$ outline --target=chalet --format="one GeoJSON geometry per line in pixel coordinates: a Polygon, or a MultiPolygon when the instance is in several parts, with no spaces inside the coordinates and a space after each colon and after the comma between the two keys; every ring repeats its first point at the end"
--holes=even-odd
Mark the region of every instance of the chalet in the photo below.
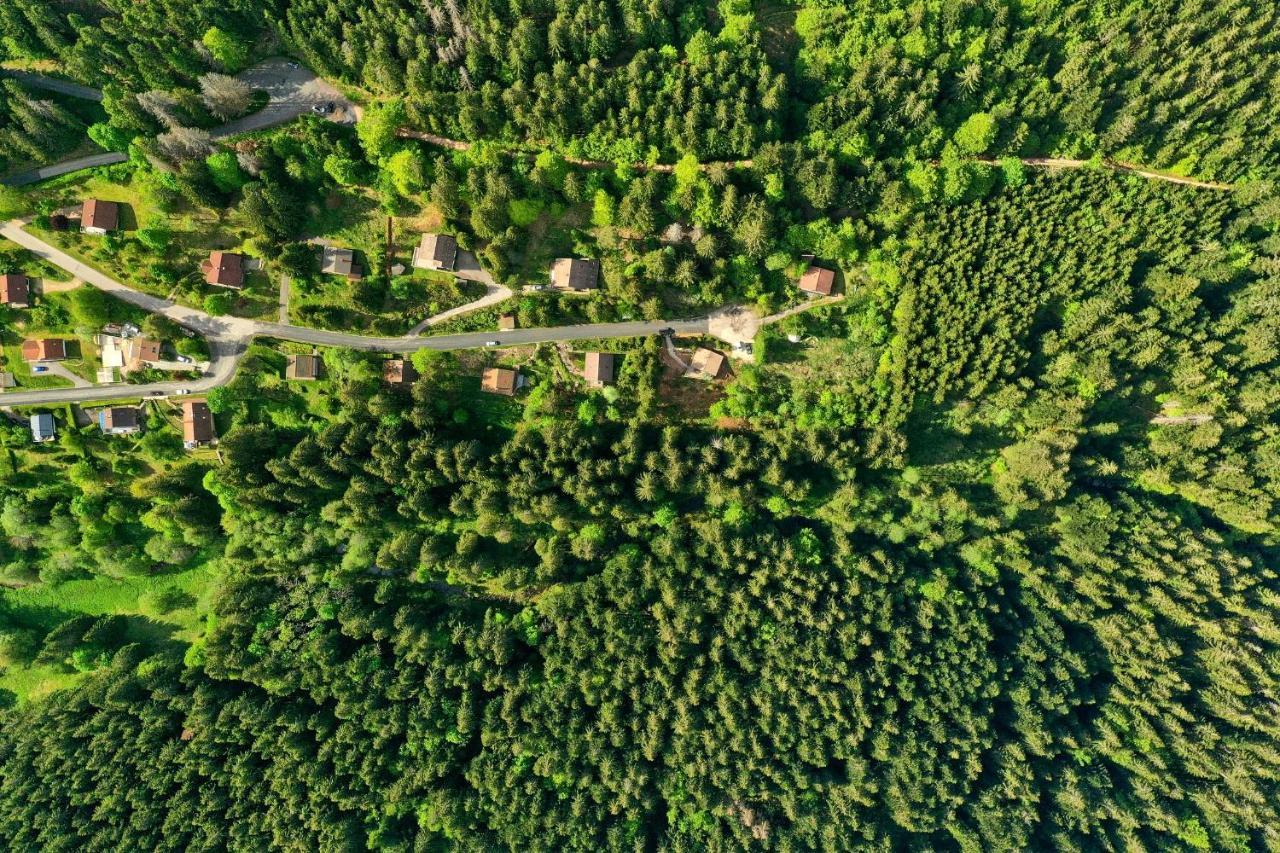
{"type": "Polygon", "coordinates": [[[321,274],[342,276],[352,281],[360,280],[363,275],[363,270],[355,261],[355,256],[353,250],[327,246],[323,246],[321,256],[321,274]]]}
{"type": "Polygon", "coordinates": [[[30,308],[30,280],[27,276],[20,274],[5,274],[0,276],[0,304],[6,305],[16,308],[30,308]]]}
{"type": "Polygon", "coordinates": [[[60,339],[37,339],[23,341],[21,348],[22,359],[27,362],[59,361],[67,358],[65,341],[60,339]]]}
{"type": "Polygon", "coordinates": [[[419,375],[411,362],[405,359],[398,358],[388,360],[384,363],[383,380],[386,384],[395,387],[401,387],[410,385],[418,379],[419,375]]]}
{"type": "Polygon", "coordinates": [[[506,368],[492,367],[484,370],[482,377],[481,390],[486,392],[508,396],[514,396],[518,388],[523,385],[523,377],[515,370],[506,368]]]}
{"type": "Polygon", "coordinates": [[[318,355],[313,354],[309,355],[289,355],[284,378],[290,380],[311,381],[319,378],[321,370],[321,359],[318,355]]]}
{"type": "Polygon", "coordinates": [[[517,319],[515,314],[509,313],[501,315],[498,319],[498,329],[501,331],[508,331],[517,329],[517,319]]]}
{"type": "Polygon", "coordinates": [[[412,265],[418,268],[441,271],[451,271],[455,268],[457,256],[457,244],[455,238],[449,235],[433,234],[422,234],[420,245],[413,250],[412,265]]]}
{"type": "Polygon", "coordinates": [[[726,364],[725,356],[718,352],[702,347],[695,350],[691,360],[688,375],[694,378],[710,380],[720,379],[724,375],[726,364]]]}
{"type": "Polygon", "coordinates": [[[54,440],[56,436],[55,420],[51,413],[40,413],[30,415],[30,428],[33,441],[37,443],[46,443],[54,440]]]}
{"type": "Polygon", "coordinates": [[[99,411],[98,421],[101,432],[105,435],[122,435],[138,433],[141,429],[139,414],[139,409],[132,407],[125,407],[108,407],[99,411]]]}
{"type": "Polygon", "coordinates": [[[830,296],[833,292],[835,276],[834,271],[810,265],[799,281],[799,290],[809,294],[819,296],[830,296]]]}
{"type": "Polygon", "coordinates": [[[216,444],[217,440],[215,428],[211,413],[206,402],[202,400],[188,400],[183,402],[182,407],[183,440],[185,449],[194,449],[201,446],[216,444]]]}
{"type": "Polygon", "coordinates": [[[103,235],[118,228],[120,208],[119,203],[94,199],[84,201],[81,217],[81,231],[88,234],[103,235]]]}
{"type": "Polygon", "coordinates": [[[584,377],[589,387],[602,387],[614,384],[616,357],[613,353],[587,352],[585,358],[585,364],[584,377]]]}
{"type": "Polygon", "coordinates": [[[243,288],[245,280],[245,258],[242,254],[220,251],[213,251],[208,259],[202,265],[206,283],[213,286],[225,287],[238,290],[243,288]]]}
{"type": "Polygon", "coordinates": [[[580,292],[598,289],[600,262],[594,259],[557,258],[552,264],[550,272],[550,281],[552,286],[561,290],[580,292]]]}

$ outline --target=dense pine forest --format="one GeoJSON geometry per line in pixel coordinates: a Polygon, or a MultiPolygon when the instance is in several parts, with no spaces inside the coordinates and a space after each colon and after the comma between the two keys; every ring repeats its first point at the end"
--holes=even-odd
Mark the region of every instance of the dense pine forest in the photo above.
{"type": "MultiPolygon", "coordinates": [[[[549,345],[530,357],[555,368],[507,410],[476,401],[466,354],[417,352],[417,382],[389,388],[378,354],[326,350],[324,390],[301,396],[282,384],[283,355],[255,343],[231,383],[208,394],[221,437],[218,453],[188,459],[161,423],[131,444],[70,429],[35,455],[24,423],[0,427],[0,671],[39,667],[68,676],[67,686],[35,697],[0,691],[0,836],[11,850],[1280,850],[1280,88],[1280,11],[1236,0],[1200,4],[857,0],[790,4],[429,0],[16,1],[0,4],[0,59],[103,87],[105,115],[93,123],[10,79],[0,89],[0,168],[52,159],[88,137],[131,152],[130,176],[170,210],[243,214],[268,255],[289,264],[314,196],[365,186],[380,212],[416,215],[418,200],[501,280],[516,282],[538,239],[599,254],[608,287],[571,320],[657,319],[737,301],[772,311],[788,300],[797,259],[807,251],[840,268],[844,298],[765,329],[723,390],[694,405],[673,405],[658,337],[628,345],[615,388],[583,390],[549,345]],[[200,77],[287,53],[364,103],[356,130],[307,121],[218,158],[167,157],[155,141],[177,112],[200,116],[200,77]],[[139,616],[48,604],[73,583],[160,578],[139,616]],[[181,578],[214,577],[201,618],[176,633],[159,617],[195,603],[181,578]],[[479,144],[453,153],[395,136],[399,128],[479,144]],[[1139,176],[1115,163],[1216,183],[1208,188],[1139,176]],[[673,223],[698,228],[691,241],[657,241],[673,223]],[[1040,169],[1039,157],[1089,163],[1040,169]]],[[[148,274],[180,294],[162,238],[148,274]]],[[[525,327],[561,321],[520,302],[525,327]]]]}

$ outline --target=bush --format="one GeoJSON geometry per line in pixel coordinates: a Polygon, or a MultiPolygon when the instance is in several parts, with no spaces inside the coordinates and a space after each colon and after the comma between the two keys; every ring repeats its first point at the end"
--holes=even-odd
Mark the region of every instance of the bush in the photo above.
{"type": "Polygon", "coordinates": [[[166,586],[150,590],[141,596],[139,602],[144,612],[154,616],[166,615],[180,609],[190,608],[196,603],[196,599],[188,593],[174,586],[166,586]]]}

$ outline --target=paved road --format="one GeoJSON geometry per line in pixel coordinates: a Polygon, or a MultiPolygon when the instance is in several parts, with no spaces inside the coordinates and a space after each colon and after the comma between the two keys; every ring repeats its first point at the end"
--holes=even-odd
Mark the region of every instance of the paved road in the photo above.
{"type": "Polygon", "coordinates": [[[217,317],[128,287],[27,232],[19,219],[0,225],[0,234],[81,280],[139,308],[162,315],[205,336],[211,349],[210,372],[199,380],[130,385],[114,385],[7,392],[0,395],[0,406],[32,405],[122,399],[173,394],[183,388],[197,394],[230,382],[240,359],[254,337],[268,337],[320,346],[338,346],[373,352],[406,353],[422,349],[443,350],[481,348],[494,340],[505,346],[572,340],[621,338],[651,335],[669,328],[680,334],[706,333],[710,327],[708,319],[669,321],[664,320],[566,326],[501,332],[489,331],[425,337],[409,336],[390,338],[365,336],[229,317],[217,317]]]}
{"type": "Polygon", "coordinates": [[[74,97],[101,102],[103,98],[103,94],[100,90],[69,81],[34,73],[16,70],[0,69],[0,76],[12,78],[25,85],[32,88],[40,88],[74,97]]]}
{"type": "MultiPolygon", "coordinates": [[[[211,131],[213,138],[219,139],[283,124],[311,111],[313,107],[333,105],[333,110],[325,118],[342,123],[354,123],[360,111],[336,89],[304,67],[293,68],[286,58],[273,58],[264,61],[237,75],[255,88],[267,91],[270,97],[267,105],[256,113],[228,123],[211,131]]],[[[85,169],[123,162],[129,158],[119,151],[99,154],[76,158],[14,175],[2,182],[11,186],[23,186],[85,169]]],[[[18,72],[3,72],[25,82],[31,77],[31,84],[54,90],[74,89],[82,93],[76,96],[101,100],[101,93],[96,90],[59,80],[18,72]]]]}

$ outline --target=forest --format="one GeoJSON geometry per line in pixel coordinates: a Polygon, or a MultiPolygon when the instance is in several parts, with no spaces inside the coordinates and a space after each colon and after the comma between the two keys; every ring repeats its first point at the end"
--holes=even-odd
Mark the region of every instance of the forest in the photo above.
{"type": "MultiPolygon", "coordinates": [[[[129,162],[97,174],[171,220],[229,221],[308,289],[304,239],[336,204],[438,223],[505,283],[538,282],[549,253],[600,257],[604,291],[574,305],[517,298],[520,325],[692,316],[733,301],[767,313],[798,302],[794,281],[811,254],[837,270],[842,297],[763,328],[727,382],[678,394],[658,336],[623,343],[616,386],[584,388],[552,344],[522,352],[533,388],[497,402],[478,392],[474,352],[416,352],[416,382],[387,385],[381,355],[329,347],[322,381],[303,388],[280,379],[288,344],[255,341],[231,382],[207,394],[221,440],[216,450],[185,455],[161,403],[138,438],[104,437],[90,424],[33,447],[23,420],[0,425],[0,831],[12,850],[1280,850],[1280,158],[1278,10],[1244,3],[884,2],[717,3],[238,0],[226,3],[20,0],[0,6],[0,52],[13,67],[49,67],[106,90],[96,131],[8,79],[0,96],[0,157],[69,150],[79,132],[130,151],[129,162]],[[343,88],[366,107],[354,130],[309,116],[224,149],[166,152],[158,102],[206,125],[199,80],[283,51],[343,88]],[[1040,156],[1082,162],[1064,169],[1023,162],[1040,156]],[[423,133],[476,144],[444,150],[423,133]]],[[[198,301],[172,234],[146,228],[108,243],[103,254],[156,292],[198,301]]],[[[0,198],[45,220],[65,200],[57,187],[0,198]]],[[[391,305],[397,283],[375,273],[352,292],[360,307],[391,305]]]]}

